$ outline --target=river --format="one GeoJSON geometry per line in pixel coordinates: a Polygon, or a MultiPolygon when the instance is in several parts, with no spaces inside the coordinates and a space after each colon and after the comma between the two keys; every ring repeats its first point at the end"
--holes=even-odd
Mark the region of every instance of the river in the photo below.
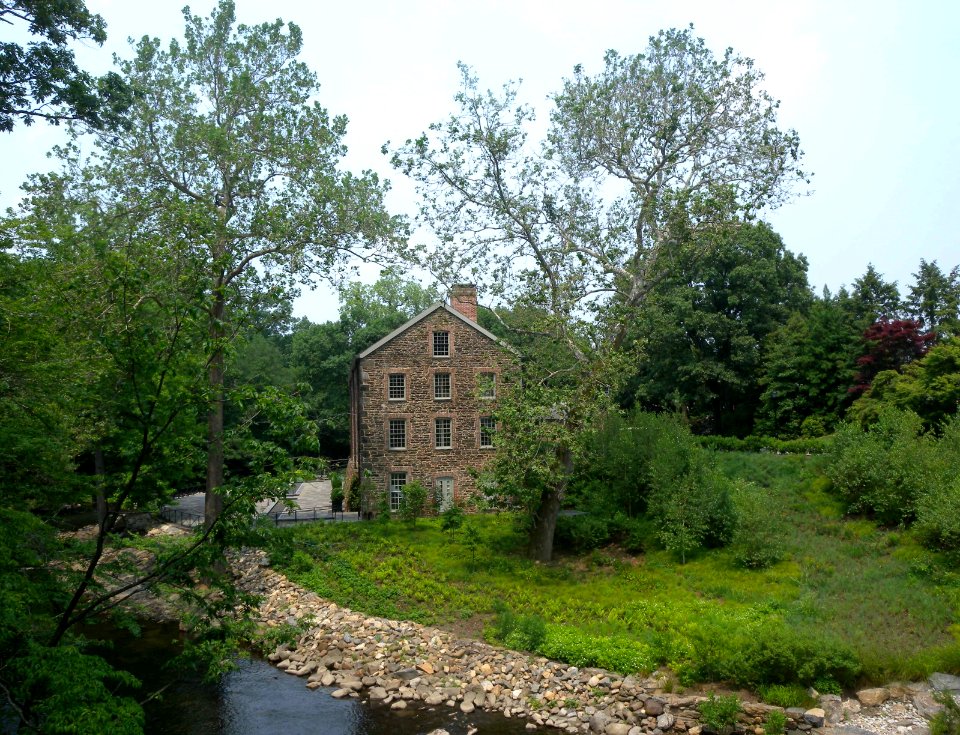
{"type": "Polygon", "coordinates": [[[238,660],[238,669],[228,674],[219,685],[205,685],[196,678],[179,676],[163,665],[179,651],[180,633],[176,624],[144,623],[140,636],[102,626],[88,632],[92,635],[111,639],[114,646],[103,654],[116,666],[131,672],[144,682],[143,693],[149,693],[168,685],[162,696],[146,703],[146,732],[150,735],[254,735],[277,732],[289,735],[419,735],[441,727],[453,735],[467,735],[475,729],[479,735],[519,735],[526,732],[526,721],[508,718],[497,712],[476,711],[467,716],[454,708],[442,706],[431,708],[416,702],[400,711],[350,698],[336,699],[330,696],[331,689],[308,690],[303,679],[282,672],[258,657],[238,660]]]}

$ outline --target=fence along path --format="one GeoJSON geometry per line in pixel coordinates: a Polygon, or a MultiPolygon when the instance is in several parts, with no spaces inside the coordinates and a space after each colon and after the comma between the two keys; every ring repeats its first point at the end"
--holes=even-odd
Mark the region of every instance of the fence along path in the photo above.
{"type": "MultiPolygon", "coordinates": [[[[341,510],[334,512],[331,498],[332,484],[328,478],[298,484],[290,491],[285,499],[263,501],[257,505],[257,515],[277,525],[281,525],[309,521],[355,521],[360,519],[360,514],[356,512],[348,513],[341,510]]],[[[204,521],[204,493],[196,493],[177,497],[173,503],[161,509],[161,516],[170,522],[189,527],[201,526],[204,521]]]]}

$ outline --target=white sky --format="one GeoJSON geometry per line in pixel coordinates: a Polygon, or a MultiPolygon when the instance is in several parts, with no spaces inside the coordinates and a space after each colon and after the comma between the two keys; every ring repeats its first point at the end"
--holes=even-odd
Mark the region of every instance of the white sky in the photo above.
{"type": "MultiPolygon", "coordinates": [[[[415,197],[411,184],[391,169],[379,150],[384,141],[403,142],[452,111],[458,81],[457,60],[473,65],[483,87],[498,88],[508,79],[522,79],[521,98],[547,113],[546,99],[579,62],[590,74],[601,70],[604,51],[612,47],[625,55],[644,51],[648,37],[663,28],[695,24],[697,32],[717,54],[728,46],[753,59],[767,76],[765,89],[781,101],[781,125],[798,130],[806,154],[805,167],[814,173],[813,192],[766,216],[791,250],[808,256],[810,283],[817,289],[850,284],[870,263],[905,290],[922,257],[948,270],[960,262],[957,221],[960,209],[960,4],[952,0],[815,0],[811,2],[684,0],[503,1],[363,0],[357,2],[237,1],[237,21],[252,24],[281,17],[302,27],[306,46],[302,58],[320,76],[320,101],[331,113],[349,116],[347,168],[370,168],[393,181],[390,209],[414,215],[415,197]]],[[[105,46],[81,49],[78,56],[84,67],[99,74],[109,68],[111,53],[131,55],[125,39],[150,34],[166,41],[183,33],[180,1],[87,0],[88,8],[106,18],[109,38],[105,46]]],[[[40,123],[0,135],[0,207],[14,204],[26,174],[52,167],[43,154],[59,140],[59,130],[40,123]]],[[[323,286],[297,300],[296,312],[316,322],[336,318],[336,297],[323,286]]],[[[208,16],[213,0],[192,3],[193,12],[208,16]]]]}

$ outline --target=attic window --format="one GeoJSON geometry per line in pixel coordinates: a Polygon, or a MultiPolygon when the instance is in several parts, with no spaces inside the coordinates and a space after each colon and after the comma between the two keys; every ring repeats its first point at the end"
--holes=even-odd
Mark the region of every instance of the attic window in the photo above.
{"type": "Polygon", "coordinates": [[[438,331],[433,333],[433,357],[450,357],[450,348],[449,331],[438,331]]]}

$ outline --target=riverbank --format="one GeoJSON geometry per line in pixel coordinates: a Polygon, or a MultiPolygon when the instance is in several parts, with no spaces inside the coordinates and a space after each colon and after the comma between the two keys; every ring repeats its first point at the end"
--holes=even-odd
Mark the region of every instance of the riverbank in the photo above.
{"type": "MultiPolygon", "coordinates": [[[[597,669],[583,669],[455,636],[448,632],[414,623],[362,615],[323,599],[271,569],[265,552],[248,549],[233,553],[230,560],[240,588],[261,598],[260,606],[252,611],[265,631],[288,625],[301,631],[294,646],[280,646],[267,657],[281,670],[306,679],[307,688],[334,687],[333,697],[359,697],[397,710],[414,701],[469,713],[480,707],[527,720],[529,729],[548,727],[571,732],[591,732],[609,735],[663,735],[668,732],[698,735],[705,730],[697,705],[707,698],[704,693],[676,693],[667,676],[633,677],[597,669]]],[[[808,710],[786,709],[756,702],[744,701],[739,718],[740,729],[760,735],[770,711],[784,711],[790,729],[803,732],[821,728],[845,733],[872,732],[881,735],[926,735],[926,720],[935,710],[928,683],[912,683],[863,691],[860,699],[820,696],[819,706],[808,710]]],[[[960,681],[946,678],[960,690],[960,681]]]]}

